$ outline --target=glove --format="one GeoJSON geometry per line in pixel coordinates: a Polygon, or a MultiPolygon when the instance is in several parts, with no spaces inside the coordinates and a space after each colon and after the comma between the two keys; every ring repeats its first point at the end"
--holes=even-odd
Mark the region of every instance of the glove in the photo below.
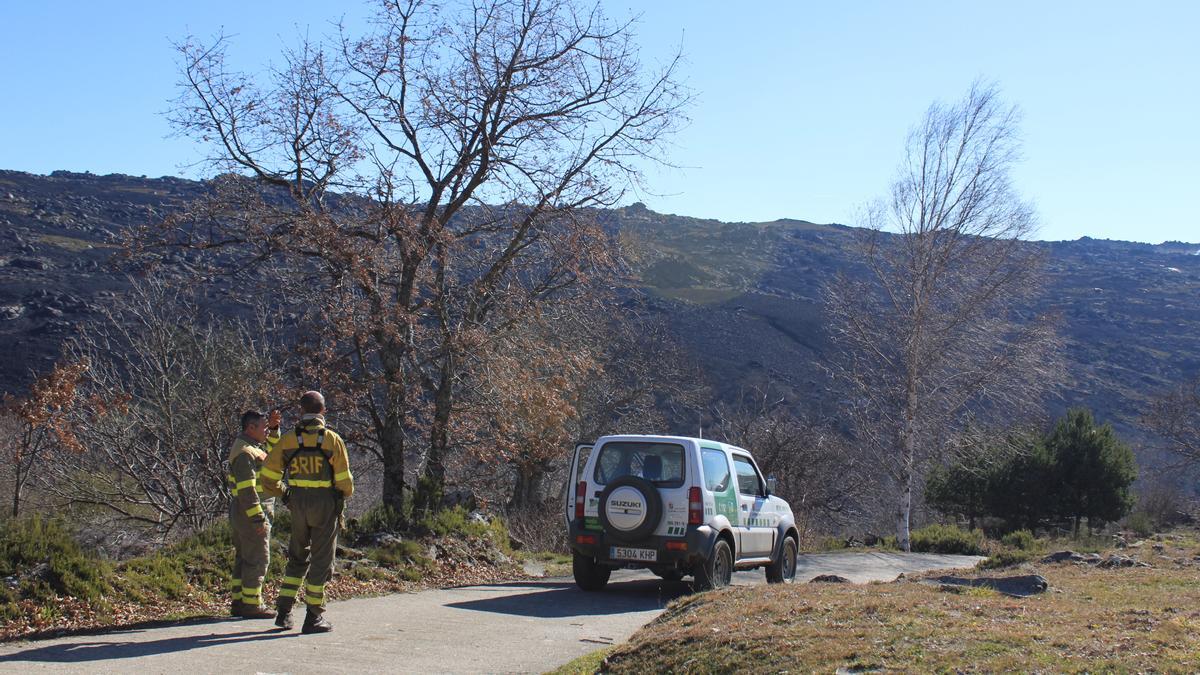
{"type": "Polygon", "coordinates": [[[288,506],[290,499],[290,489],[285,486],[282,490],[281,500],[284,506],[288,506]]]}

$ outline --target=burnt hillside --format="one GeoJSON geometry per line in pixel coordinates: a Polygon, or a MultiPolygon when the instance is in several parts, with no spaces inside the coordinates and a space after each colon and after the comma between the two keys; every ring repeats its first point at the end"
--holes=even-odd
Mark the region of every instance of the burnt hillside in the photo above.
{"type": "MultiPolygon", "coordinates": [[[[659,214],[636,205],[603,213],[605,220],[638,253],[642,287],[650,293],[652,311],[661,312],[708,377],[719,396],[728,397],[746,384],[769,381],[786,384],[802,409],[836,414],[836,401],[829,396],[818,365],[830,349],[822,330],[820,287],[836,269],[855,269],[850,250],[852,228],[790,220],[761,223],[729,223],[659,214]]],[[[49,367],[65,339],[129,284],[124,274],[109,263],[119,231],[128,226],[155,220],[204,189],[201,183],[172,178],[154,179],[59,172],[46,176],[0,170],[0,391],[22,391],[34,372],[49,367]]],[[[1146,398],[1200,369],[1200,245],[1174,244],[1152,245],[1085,239],[1076,241],[1030,244],[1048,248],[1051,282],[1042,306],[1063,312],[1071,379],[1055,406],[1085,405],[1130,433],[1146,398]]],[[[195,260],[182,252],[174,254],[157,273],[181,276],[195,260]]],[[[220,287],[214,289],[217,311],[237,311],[238,302],[223,299],[220,287]]]]}

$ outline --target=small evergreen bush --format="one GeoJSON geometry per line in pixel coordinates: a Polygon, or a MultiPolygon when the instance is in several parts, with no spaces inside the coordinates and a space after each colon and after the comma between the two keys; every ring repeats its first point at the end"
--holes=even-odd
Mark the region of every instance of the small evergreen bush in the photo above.
{"type": "Polygon", "coordinates": [[[459,505],[453,508],[438,511],[422,519],[418,524],[418,529],[440,536],[452,536],[462,538],[490,539],[494,544],[506,552],[510,551],[507,527],[501,519],[495,517],[485,521],[472,518],[467,510],[459,505]]]}
{"type": "Polygon", "coordinates": [[[1030,550],[1002,550],[980,562],[977,566],[978,569],[995,569],[1013,566],[1030,560],[1033,554],[1030,550]]]}
{"type": "Polygon", "coordinates": [[[1031,550],[1035,542],[1035,538],[1032,532],[1028,530],[1022,529],[1007,534],[1002,537],[1001,543],[1008,547],[1025,551],[1031,550]]]}
{"type": "Polygon", "coordinates": [[[933,524],[924,528],[912,531],[910,541],[912,551],[948,554],[982,555],[984,551],[984,533],[978,529],[967,531],[952,525],[933,524]]]}
{"type": "Polygon", "coordinates": [[[101,604],[111,585],[112,566],[105,560],[84,553],[61,519],[45,519],[36,514],[31,517],[8,521],[0,525],[0,577],[16,576],[20,581],[15,593],[7,592],[8,599],[16,597],[36,600],[40,603],[52,603],[56,596],[69,596],[101,604]]]}
{"type": "Polygon", "coordinates": [[[1132,531],[1140,537],[1147,537],[1153,534],[1156,530],[1153,519],[1146,511],[1138,510],[1127,517],[1125,521],[1125,527],[1132,531]]]}

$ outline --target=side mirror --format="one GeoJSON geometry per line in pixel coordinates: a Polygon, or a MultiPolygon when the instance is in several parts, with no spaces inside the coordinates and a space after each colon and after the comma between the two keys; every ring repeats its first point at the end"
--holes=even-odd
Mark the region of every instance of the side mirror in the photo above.
{"type": "Polygon", "coordinates": [[[776,479],[773,475],[767,478],[767,497],[776,492],[776,479]]]}

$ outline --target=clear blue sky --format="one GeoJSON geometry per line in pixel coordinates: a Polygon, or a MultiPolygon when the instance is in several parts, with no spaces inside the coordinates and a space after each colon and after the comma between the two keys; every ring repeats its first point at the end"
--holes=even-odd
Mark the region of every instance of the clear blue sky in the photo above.
{"type": "MultiPolygon", "coordinates": [[[[761,1],[736,9],[718,0],[604,1],[610,16],[642,15],[638,35],[651,62],[681,41],[687,57],[686,76],[699,97],[689,127],[673,141],[672,158],[684,169],[650,172],[650,193],[630,195],[658,211],[733,221],[760,221],[786,217],[852,224],[857,206],[886,192],[907,131],[934,99],[957,99],[977,76],[997,82],[1008,99],[1022,107],[1026,158],[1015,173],[1021,191],[1039,206],[1044,240],[1084,236],[1156,242],[1174,239],[1200,242],[1200,2],[1030,1],[853,2],[761,1]]],[[[172,138],[164,116],[177,81],[172,43],[190,33],[208,37],[222,28],[235,36],[231,57],[246,70],[258,70],[301,30],[323,35],[341,12],[352,26],[367,12],[363,4],[296,0],[71,2],[8,2],[0,15],[0,167],[43,173],[58,169],[195,177],[199,150],[188,139],[172,138]]]]}

